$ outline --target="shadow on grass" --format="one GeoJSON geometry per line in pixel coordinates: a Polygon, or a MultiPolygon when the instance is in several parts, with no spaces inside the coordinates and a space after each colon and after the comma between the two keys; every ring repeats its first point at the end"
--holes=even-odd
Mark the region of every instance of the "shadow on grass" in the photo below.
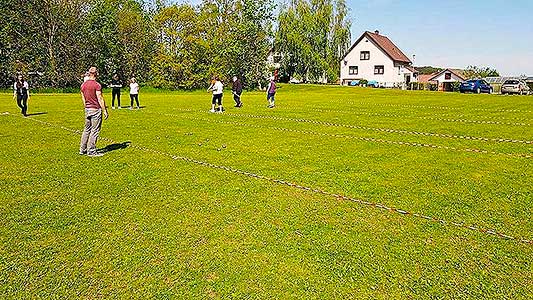
{"type": "MultiPolygon", "coordinates": [[[[121,109],[137,109],[136,106],[121,106],[121,109]]],[[[147,107],[145,106],[140,106],[139,109],[144,109],[147,107]]]]}
{"type": "Polygon", "coordinates": [[[131,142],[128,141],[128,142],[119,143],[108,145],[104,148],[98,150],[98,152],[103,154],[119,150],[122,150],[128,148],[131,143],[131,142]]]}
{"type": "Polygon", "coordinates": [[[27,116],[35,116],[48,114],[48,112],[37,112],[39,113],[35,113],[27,114],[27,116]]]}

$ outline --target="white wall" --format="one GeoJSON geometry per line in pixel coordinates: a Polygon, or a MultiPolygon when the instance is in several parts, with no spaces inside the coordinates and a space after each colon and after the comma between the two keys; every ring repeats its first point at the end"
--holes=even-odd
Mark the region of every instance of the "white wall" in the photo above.
{"type": "Polygon", "coordinates": [[[340,76],[341,80],[341,84],[346,84],[346,80],[365,79],[369,81],[375,81],[387,87],[392,87],[405,82],[405,74],[410,74],[412,82],[416,81],[411,72],[405,68],[400,68],[394,65],[393,60],[388,56],[368,38],[364,37],[359,44],[355,46],[341,62],[341,72],[340,76]],[[374,75],[374,66],[383,65],[385,70],[383,75],[374,75]],[[360,60],[360,51],[370,51],[370,60],[360,60]],[[349,75],[349,66],[358,66],[359,70],[358,75],[349,75]],[[344,64],[346,60],[348,64],[344,64]]]}

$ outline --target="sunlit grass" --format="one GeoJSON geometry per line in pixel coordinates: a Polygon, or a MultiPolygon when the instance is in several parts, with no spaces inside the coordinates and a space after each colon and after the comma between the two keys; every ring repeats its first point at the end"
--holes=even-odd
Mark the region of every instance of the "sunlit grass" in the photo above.
{"type": "Polygon", "coordinates": [[[84,120],[78,94],[32,95],[29,113],[47,113],[25,119],[19,116],[10,94],[0,94],[0,112],[11,112],[0,117],[0,298],[103,298],[193,298],[410,299],[530,299],[532,295],[532,245],[367,206],[169,157],[173,155],[231,168],[437,218],[494,230],[520,239],[533,239],[531,214],[533,158],[524,158],[533,152],[533,97],[453,94],[310,86],[282,86],[277,96],[277,107],[269,111],[264,93],[248,92],[243,97],[244,109],[233,109],[229,91],[225,94],[226,114],[209,114],[210,94],[200,92],[140,93],[141,110],[114,110],[103,126],[100,148],[115,143],[131,142],[129,147],[107,153],[103,158],[92,159],[78,156],[79,136],[59,127],[81,130],[84,120]],[[136,146],[147,147],[150,151],[139,150],[136,146]]]}

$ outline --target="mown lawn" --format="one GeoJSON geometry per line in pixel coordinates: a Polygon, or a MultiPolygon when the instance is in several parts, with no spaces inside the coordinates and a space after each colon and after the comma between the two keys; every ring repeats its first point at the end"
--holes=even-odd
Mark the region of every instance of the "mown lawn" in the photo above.
{"type": "Polygon", "coordinates": [[[141,93],[142,110],[113,110],[104,124],[99,147],[130,142],[126,148],[108,152],[104,157],[92,159],[78,156],[79,135],[68,130],[82,130],[83,112],[78,94],[44,94],[32,96],[29,113],[44,113],[22,119],[10,94],[0,94],[0,112],[10,112],[0,117],[0,298],[164,299],[209,298],[282,299],[531,299],[533,295],[533,240],[533,190],[533,97],[453,94],[309,86],[282,86],[277,96],[277,109],[269,110],[263,93],[245,93],[243,109],[233,109],[229,91],[225,94],[226,114],[209,114],[210,94],[199,92],[141,93]],[[396,212],[339,197],[344,196],[401,210],[396,212]],[[279,182],[285,181],[329,193],[308,191],[279,182]],[[242,171],[265,176],[268,180],[238,172],[242,171]],[[412,213],[437,219],[432,222],[412,213]],[[512,237],[495,236],[492,231],[512,237]]]}

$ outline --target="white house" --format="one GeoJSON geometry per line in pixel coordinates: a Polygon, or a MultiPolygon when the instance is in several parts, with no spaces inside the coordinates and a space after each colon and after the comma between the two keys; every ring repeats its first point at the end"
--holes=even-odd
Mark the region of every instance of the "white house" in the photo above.
{"type": "Polygon", "coordinates": [[[281,66],[280,62],[282,58],[282,55],[279,53],[274,51],[274,49],[271,49],[268,54],[267,59],[267,64],[268,68],[275,69],[279,69],[281,66]]]}
{"type": "Polygon", "coordinates": [[[446,69],[433,75],[429,80],[431,82],[435,82],[438,86],[438,91],[453,91],[453,83],[461,83],[465,81],[461,70],[446,69]]]}
{"type": "Polygon", "coordinates": [[[348,51],[341,61],[341,70],[340,79],[342,85],[351,85],[363,79],[373,82],[382,87],[404,87],[411,82],[417,81],[418,72],[412,66],[412,61],[387,37],[379,34],[379,30],[373,33],[367,31],[358,39],[348,51]]]}

